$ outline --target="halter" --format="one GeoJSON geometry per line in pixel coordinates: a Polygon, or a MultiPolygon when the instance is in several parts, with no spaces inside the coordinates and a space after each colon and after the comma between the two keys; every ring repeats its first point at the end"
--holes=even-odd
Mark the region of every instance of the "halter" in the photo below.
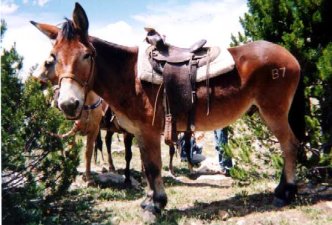
{"type": "MultiPolygon", "coordinates": [[[[94,76],[95,64],[95,59],[94,61],[95,54],[92,54],[92,55],[90,58],[90,63],[91,63],[89,75],[88,79],[85,81],[81,79],[74,74],[70,73],[66,73],[62,76],[60,77],[59,82],[59,88],[61,87],[61,83],[64,78],[71,79],[73,80],[83,87],[84,91],[84,103],[85,103],[87,95],[87,94],[92,87],[92,80],[94,76]]],[[[80,117],[85,106],[83,106],[80,111],[80,112],[77,117],[73,118],[70,119],[75,120],[76,120],[80,117]]],[[[94,108],[96,108],[101,104],[102,100],[100,98],[97,103],[93,104],[92,106],[96,104],[98,105],[94,108]]],[[[95,49],[91,46],[92,47],[94,51],[93,52],[95,53],[95,49]]]]}
{"type": "Polygon", "coordinates": [[[100,106],[103,100],[102,98],[99,98],[94,104],[90,105],[85,105],[83,106],[83,110],[91,110],[95,109],[99,106],[100,106]]]}
{"type": "Polygon", "coordinates": [[[59,82],[59,87],[61,87],[61,85],[62,79],[66,78],[71,79],[75,81],[81,85],[84,89],[88,91],[89,89],[87,88],[91,88],[91,81],[93,77],[93,74],[95,65],[94,56],[92,55],[90,59],[91,59],[90,62],[91,63],[89,75],[88,79],[85,81],[82,80],[74,74],[70,73],[65,73],[65,75],[61,76],[59,82]]]}

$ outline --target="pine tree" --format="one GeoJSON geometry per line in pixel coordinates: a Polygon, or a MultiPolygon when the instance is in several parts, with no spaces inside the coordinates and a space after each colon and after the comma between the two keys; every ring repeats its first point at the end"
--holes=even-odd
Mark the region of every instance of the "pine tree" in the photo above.
{"type": "MultiPolygon", "coordinates": [[[[48,97],[43,94],[40,83],[31,77],[24,83],[18,78],[18,74],[22,66],[23,58],[18,54],[14,45],[10,50],[4,49],[1,56],[1,108],[2,112],[1,117],[1,133],[2,139],[1,143],[2,171],[2,219],[4,224],[37,224],[42,223],[43,215],[46,212],[50,202],[65,192],[77,174],[76,168],[79,164],[78,154],[81,144],[72,145],[73,139],[61,140],[49,134],[52,133],[58,133],[71,128],[72,124],[65,120],[61,113],[57,110],[50,107],[48,97]]],[[[6,24],[2,19],[1,24],[1,39],[6,31],[6,24]]]]}

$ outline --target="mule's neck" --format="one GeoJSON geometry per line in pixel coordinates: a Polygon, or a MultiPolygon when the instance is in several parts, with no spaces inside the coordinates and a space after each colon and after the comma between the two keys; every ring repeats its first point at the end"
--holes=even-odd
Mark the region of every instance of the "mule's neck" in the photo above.
{"type": "Polygon", "coordinates": [[[128,47],[115,44],[107,42],[97,38],[91,38],[91,41],[96,50],[97,54],[96,59],[96,68],[94,78],[94,85],[93,90],[100,96],[107,101],[112,102],[112,104],[122,104],[119,102],[124,101],[125,96],[135,95],[136,66],[138,54],[138,47],[128,47]]]}
{"type": "Polygon", "coordinates": [[[86,97],[86,99],[84,105],[85,105],[89,106],[97,103],[100,99],[100,97],[93,91],[89,91],[86,97]]]}

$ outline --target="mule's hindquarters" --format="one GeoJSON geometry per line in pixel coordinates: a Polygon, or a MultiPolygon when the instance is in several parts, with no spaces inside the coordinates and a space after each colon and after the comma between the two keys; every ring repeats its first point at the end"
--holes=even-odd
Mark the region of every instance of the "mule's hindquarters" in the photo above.
{"type": "Polygon", "coordinates": [[[260,115],[266,124],[279,141],[281,149],[283,153],[284,164],[283,171],[280,182],[275,191],[276,205],[281,206],[290,203],[294,198],[297,190],[296,187],[295,180],[297,153],[299,142],[295,136],[289,124],[288,117],[289,112],[295,93],[300,77],[300,67],[296,59],[285,49],[278,45],[270,44],[274,46],[263,56],[266,66],[260,70],[260,74],[263,70],[265,75],[259,74],[266,77],[255,84],[260,86],[256,89],[258,90],[255,96],[255,103],[259,109],[260,115]]]}

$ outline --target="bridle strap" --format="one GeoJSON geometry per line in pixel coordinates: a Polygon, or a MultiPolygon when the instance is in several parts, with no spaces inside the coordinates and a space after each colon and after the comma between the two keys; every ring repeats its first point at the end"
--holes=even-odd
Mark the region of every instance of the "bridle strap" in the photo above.
{"type": "MultiPolygon", "coordinates": [[[[95,67],[94,54],[91,58],[91,63],[89,75],[88,79],[85,81],[84,81],[79,78],[74,74],[69,73],[65,73],[64,75],[60,77],[59,82],[59,88],[61,87],[61,83],[64,78],[71,79],[75,81],[83,87],[84,91],[84,103],[85,103],[88,92],[92,89],[92,81],[94,77],[95,67]]],[[[76,119],[80,118],[84,107],[83,105],[80,112],[76,118],[74,118],[72,119],[76,119]]]]}
{"type": "Polygon", "coordinates": [[[75,81],[81,85],[84,89],[87,87],[88,83],[87,81],[83,81],[76,76],[75,74],[67,73],[65,75],[61,76],[60,80],[59,81],[59,86],[61,86],[62,79],[71,79],[75,81]]]}
{"type": "Polygon", "coordinates": [[[84,81],[79,78],[74,74],[70,73],[65,73],[64,75],[60,77],[59,83],[59,87],[61,87],[61,83],[64,78],[71,79],[75,81],[81,85],[85,90],[86,92],[90,90],[88,89],[91,89],[92,84],[91,84],[94,74],[93,75],[94,71],[95,65],[94,57],[91,57],[91,63],[89,75],[88,79],[85,81],[84,81]]]}

